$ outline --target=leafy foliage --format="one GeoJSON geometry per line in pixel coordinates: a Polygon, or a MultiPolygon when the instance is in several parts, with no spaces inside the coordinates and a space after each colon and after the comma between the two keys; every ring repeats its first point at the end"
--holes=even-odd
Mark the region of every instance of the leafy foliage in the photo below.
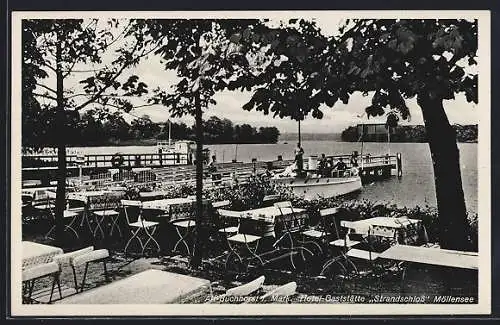
{"type": "Polygon", "coordinates": [[[133,96],[141,96],[148,93],[147,85],[139,80],[138,76],[133,75],[121,80],[127,69],[135,65],[157,47],[161,40],[155,40],[146,36],[137,37],[143,34],[137,21],[120,21],[116,20],[104,21],[96,19],[85,20],[81,19],[65,19],[51,20],[38,19],[34,20],[23,20],[23,63],[22,67],[23,87],[23,144],[30,146],[54,145],[54,132],[62,132],[61,128],[54,128],[57,103],[55,82],[57,70],[61,71],[62,82],[76,78],[81,87],[75,90],[73,87],[65,86],[61,105],[68,111],[64,131],[72,138],[70,130],[78,127],[78,112],[92,104],[95,108],[132,110],[133,106],[127,98],[133,96]],[[110,64],[104,66],[102,58],[113,53],[117,56],[110,64]],[[107,28],[111,23],[120,32],[113,34],[107,28]],[[98,65],[97,69],[79,70],[79,66],[92,67],[98,65]],[[56,57],[57,47],[61,48],[59,61],[56,57]]]}
{"type": "MultiPolygon", "coordinates": [[[[425,128],[423,125],[398,125],[391,134],[390,141],[393,142],[426,142],[428,141],[425,128]]],[[[354,126],[350,126],[342,132],[342,141],[355,142],[361,141],[372,142],[387,142],[387,136],[383,135],[374,135],[364,134],[362,138],[358,132],[358,128],[354,126]]],[[[455,124],[453,127],[456,133],[457,142],[477,142],[478,138],[478,125],[463,125],[455,124]]]]}

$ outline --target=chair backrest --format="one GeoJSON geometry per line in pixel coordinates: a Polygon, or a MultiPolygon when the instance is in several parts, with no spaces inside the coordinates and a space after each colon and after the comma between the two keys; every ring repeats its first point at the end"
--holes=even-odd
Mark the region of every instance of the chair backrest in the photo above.
{"type": "Polygon", "coordinates": [[[343,220],[341,222],[341,227],[347,228],[348,230],[348,235],[353,229],[356,234],[366,235],[364,234],[370,234],[371,228],[371,226],[367,224],[361,224],[356,222],[343,220]]]}
{"type": "Polygon", "coordinates": [[[222,217],[239,218],[237,219],[241,218],[242,214],[242,212],[238,211],[222,209],[217,209],[218,215],[222,217]]]}
{"type": "Polygon", "coordinates": [[[89,196],[87,200],[87,207],[89,211],[109,210],[119,208],[121,205],[121,199],[123,196],[123,194],[113,193],[106,193],[102,195],[93,196],[89,196]]]}
{"type": "Polygon", "coordinates": [[[71,259],[77,256],[85,254],[94,251],[94,246],[90,246],[88,247],[67,253],[56,255],[53,259],[54,261],[58,263],[60,267],[65,264],[69,264],[71,259]]]}
{"type": "Polygon", "coordinates": [[[227,290],[226,292],[226,296],[246,296],[256,291],[261,288],[265,280],[265,276],[263,275],[252,281],[247,283],[227,290]]]}
{"type": "Polygon", "coordinates": [[[338,209],[337,207],[333,207],[331,208],[322,209],[319,211],[320,215],[320,221],[323,225],[324,229],[325,228],[329,227],[326,225],[333,225],[334,230],[336,235],[336,238],[340,238],[340,237],[337,225],[337,220],[332,220],[331,224],[326,222],[325,218],[336,215],[338,213],[338,209]]]}
{"type": "Polygon", "coordinates": [[[169,206],[170,219],[171,222],[180,220],[193,219],[195,216],[196,211],[195,210],[195,203],[191,202],[187,203],[175,204],[173,204],[169,206]]]}
{"type": "Polygon", "coordinates": [[[222,201],[217,201],[212,204],[213,208],[218,209],[223,207],[227,207],[232,203],[228,200],[224,200],[222,201]]]}
{"type": "Polygon", "coordinates": [[[333,215],[337,213],[338,212],[338,208],[336,207],[331,207],[333,208],[328,208],[320,210],[320,216],[323,217],[333,215]]]}
{"type": "Polygon", "coordinates": [[[264,300],[268,299],[272,297],[288,297],[293,295],[296,294],[297,284],[296,282],[290,282],[278,287],[262,296],[262,297],[259,299],[264,300]]]}
{"type": "Polygon", "coordinates": [[[293,208],[292,205],[290,201],[280,201],[282,202],[278,202],[274,203],[274,206],[279,209],[282,210],[280,209],[287,208],[293,208]]]}
{"type": "Polygon", "coordinates": [[[279,200],[280,196],[276,194],[270,194],[272,195],[268,195],[264,196],[263,201],[263,206],[269,206],[273,204],[278,200],[279,200]]]}
{"type": "Polygon", "coordinates": [[[141,215],[142,209],[142,203],[141,201],[131,200],[126,200],[122,199],[121,202],[123,209],[127,222],[127,224],[130,224],[139,220],[141,215]]]}
{"type": "Polygon", "coordinates": [[[32,204],[33,206],[49,204],[54,202],[55,201],[55,197],[53,197],[49,196],[46,190],[35,190],[33,194],[32,204]]]}

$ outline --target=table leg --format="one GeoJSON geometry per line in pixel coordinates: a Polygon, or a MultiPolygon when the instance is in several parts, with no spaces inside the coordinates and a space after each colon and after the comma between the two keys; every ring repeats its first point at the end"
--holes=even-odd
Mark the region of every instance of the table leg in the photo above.
{"type": "Polygon", "coordinates": [[[78,214],[77,216],[73,217],[68,225],[65,226],[65,229],[68,230],[72,231],[74,235],[75,235],[78,240],[79,238],[79,236],[77,232],[73,227],[73,225],[79,216],[78,214]]]}
{"type": "Polygon", "coordinates": [[[122,233],[118,224],[119,219],[119,215],[115,215],[117,216],[111,216],[112,220],[112,223],[110,229],[110,237],[111,235],[112,237],[114,228],[116,228],[120,235],[120,237],[122,237],[122,233]]]}
{"type": "Polygon", "coordinates": [[[96,227],[94,228],[93,235],[95,239],[97,236],[97,231],[99,230],[103,239],[105,238],[105,234],[102,225],[103,222],[105,217],[103,216],[94,215],[94,219],[96,222],[96,227]]]}
{"type": "Polygon", "coordinates": [[[135,237],[138,240],[142,250],[144,249],[144,245],[143,245],[142,241],[138,235],[142,228],[137,228],[136,232],[132,231],[132,235],[130,239],[127,242],[124,249],[124,253],[126,256],[127,252],[127,249],[130,244],[135,237]]]}
{"type": "Polygon", "coordinates": [[[183,235],[179,229],[179,228],[181,228],[176,226],[175,228],[177,233],[180,238],[176,243],[174,246],[173,250],[174,252],[176,251],[178,246],[182,243],[185,247],[188,255],[191,255],[191,249],[190,251],[189,246],[186,241],[186,240],[191,231],[190,230],[191,226],[190,228],[189,225],[183,235]]]}
{"type": "Polygon", "coordinates": [[[144,256],[144,252],[147,247],[149,242],[152,240],[156,246],[157,248],[157,252],[160,252],[160,246],[153,236],[156,231],[156,227],[157,226],[153,227],[152,231],[150,234],[146,228],[144,228],[144,230],[146,233],[148,237],[148,238],[143,248],[142,253],[144,256]]]}

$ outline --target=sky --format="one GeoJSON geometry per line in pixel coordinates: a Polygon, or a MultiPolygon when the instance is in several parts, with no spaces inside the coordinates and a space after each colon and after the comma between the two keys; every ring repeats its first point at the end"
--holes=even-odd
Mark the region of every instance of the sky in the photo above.
{"type": "MultiPolygon", "coordinates": [[[[371,104],[371,96],[364,97],[361,93],[355,93],[350,97],[348,105],[338,101],[333,108],[325,106],[321,109],[325,115],[320,120],[310,117],[301,123],[301,131],[305,133],[339,133],[349,126],[364,123],[385,123],[385,117],[369,118],[364,113],[365,108],[371,104]]],[[[235,124],[247,123],[253,126],[276,126],[282,133],[297,132],[297,122],[289,119],[272,118],[272,114],[265,116],[262,112],[242,110],[242,106],[250,99],[251,93],[238,91],[226,91],[217,93],[214,98],[218,104],[210,106],[204,113],[204,117],[216,116],[229,119],[235,124]]],[[[175,84],[177,79],[174,72],[165,70],[163,62],[158,56],[149,56],[135,67],[126,72],[130,75],[135,74],[139,76],[141,80],[147,84],[150,90],[159,87],[167,90],[171,85],[175,84]]],[[[450,123],[469,124],[478,124],[479,109],[476,104],[468,103],[463,95],[457,95],[455,100],[445,101],[444,105],[450,123]]],[[[170,116],[167,108],[161,105],[133,109],[130,115],[125,114],[124,118],[129,122],[136,117],[148,115],[153,122],[163,122],[168,120],[170,116]]],[[[336,35],[339,25],[344,22],[338,18],[323,19],[319,18],[315,21],[325,35],[336,35]]],[[[411,119],[407,121],[402,121],[401,124],[423,124],[421,111],[415,99],[410,99],[406,101],[410,111],[411,119]]],[[[86,78],[81,74],[77,74],[68,80],[67,85],[78,88],[78,81],[86,78]]],[[[187,116],[180,119],[170,119],[176,122],[181,121],[189,125],[194,124],[194,118],[187,116]]],[[[55,85],[55,78],[49,78],[43,83],[55,85]]],[[[133,103],[137,105],[145,104],[143,100],[134,98],[133,103]]],[[[106,59],[102,60],[106,63],[106,59]]]]}

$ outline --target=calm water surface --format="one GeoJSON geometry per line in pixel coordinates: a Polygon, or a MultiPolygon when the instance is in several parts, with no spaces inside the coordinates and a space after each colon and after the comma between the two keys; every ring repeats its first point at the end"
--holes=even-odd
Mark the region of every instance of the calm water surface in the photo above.
{"type": "MultiPolygon", "coordinates": [[[[363,146],[359,143],[328,141],[303,141],[302,145],[305,151],[305,156],[325,154],[348,154],[355,150],[372,155],[401,152],[403,160],[403,176],[400,180],[395,177],[384,181],[366,184],[360,194],[358,198],[390,203],[410,207],[417,205],[425,205],[436,206],[435,191],[432,164],[429,147],[427,143],[364,143],[363,146]]],[[[274,144],[250,144],[208,145],[212,154],[216,155],[219,162],[223,161],[228,162],[236,157],[240,161],[249,161],[253,158],[260,160],[274,160],[279,154],[285,159],[293,159],[293,150],[296,143],[290,142],[286,144],[282,143],[274,144]]],[[[477,189],[477,144],[471,143],[460,143],[459,148],[463,187],[467,209],[477,213],[478,200],[477,189]]],[[[86,154],[101,153],[147,153],[156,152],[156,146],[127,146],[123,147],[105,147],[73,148],[86,154]]]]}

